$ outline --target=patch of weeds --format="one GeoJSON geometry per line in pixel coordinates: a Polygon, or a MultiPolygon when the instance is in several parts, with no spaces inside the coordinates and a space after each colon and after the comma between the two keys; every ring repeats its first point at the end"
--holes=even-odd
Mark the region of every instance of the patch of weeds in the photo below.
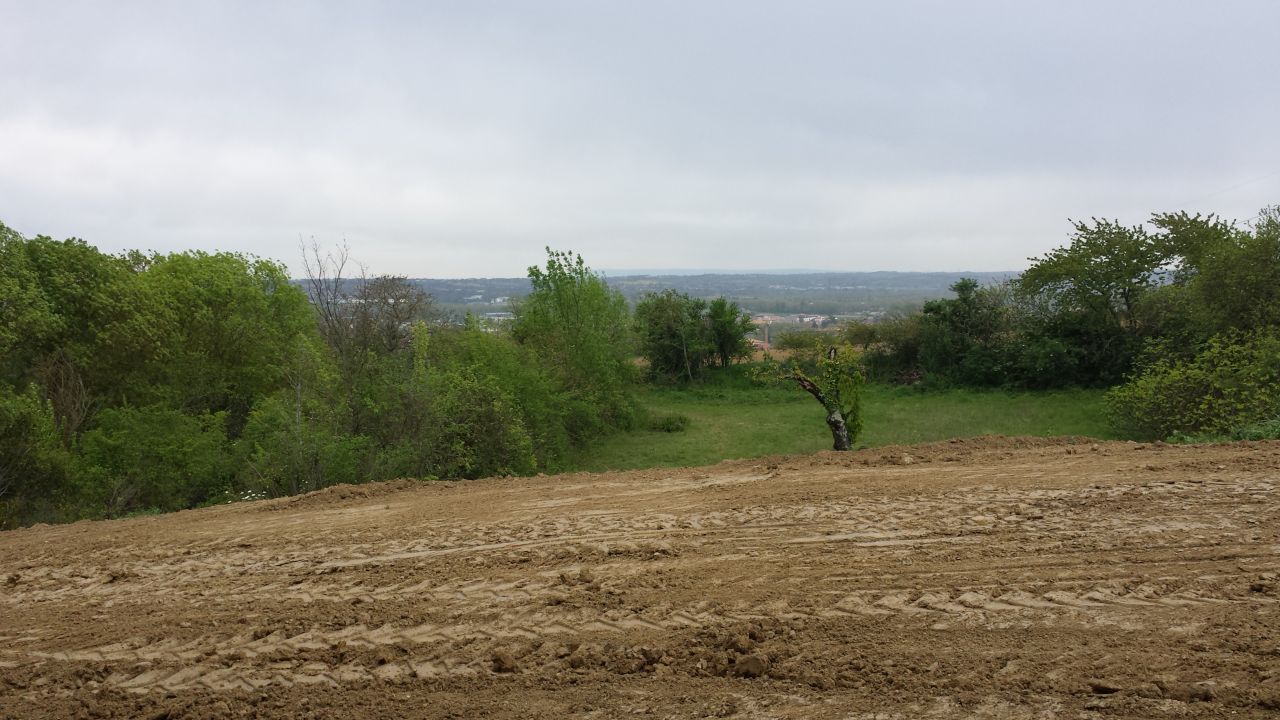
{"type": "Polygon", "coordinates": [[[651,416],[646,422],[645,429],[653,431],[672,433],[683,432],[688,429],[691,422],[690,418],[685,415],[676,413],[651,416]]]}

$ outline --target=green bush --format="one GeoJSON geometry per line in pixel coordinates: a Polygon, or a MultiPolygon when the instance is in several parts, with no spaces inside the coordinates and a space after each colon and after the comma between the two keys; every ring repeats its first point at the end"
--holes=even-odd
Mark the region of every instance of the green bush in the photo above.
{"type": "Polygon", "coordinates": [[[286,393],[263,400],[251,413],[240,441],[243,459],[238,486],[226,488],[225,497],[242,497],[246,494],[264,493],[272,497],[308,492],[341,483],[355,484],[366,481],[372,461],[372,440],[364,435],[346,434],[309,404],[303,407],[292,406],[286,393]]]}
{"type": "Polygon", "coordinates": [[[854,343],[864,347],[863,363],[869,380],[885,383],[914,384],[923,377],[920,360],[920,351],[924,335],[924,325],[921,314],[916,314],[889,317],[874,325],[859,325],[847,329],[846,333],[854,343]]]}
{"type": "Polygon", "coordinates": [[[190,416],[175,410],[119,408],[102,411],[98,416],[96,427],[82,436],[81,447],[84,470],[99,494],[101,506],[113,517],[136,510],[152,508],[172,510],[194,507],[223,491],[233,475],[234,461],[226,442],[224,413],[190,416]]]}
{"type": "Polygon", "coordinates": [[[41,398],[33,386],[23,393],[13,393],[0,386],[0,530],[27,522],[60,520],[67,504],[74,504],[75,497],[73,457],[63,448],[49,403],[41,398]]]}
{"type": "MultiPolygon", "coordinates": [[[[497,386],[518,413],[521,425],[531,437],[537,470],[555,469],[571,448],[571,431],[567,428],[570,399],[557,388],[555,379],[545,371],[529,348],[515,343],[509,335],[486,332],[476,324],[462,329],[433,329],[422,363],[436,370],[464,370],[472,374],[485,376],[497,386]]],[[[583,413],[589,423],[593,416],[589,408],[583,413]]]]}
{"type": "Polygon", "coordinates": [[[423,446],[427,453],[430,472],[417,475],[431,474],[452,478],[474,478],[495,475],[529,474],[537,468],[533,440],[513,399],[495,378],[464,369],[433,374],[431,385],[431,422],[427,422],[423,446]]]}
{"type": "Polygon", "coordinates": [[[1270,420],[1280,414],[1280,334],[1273,332],[1248,334],[1230,333],[1214,337],[1190,360],[1155,358],[1129,381],[1107,393],[1108,416],[1114,427],[1124,435],[1141,439],[1158,439],[1180,434],[1226,435],[1235,429],[1270,420]]]}

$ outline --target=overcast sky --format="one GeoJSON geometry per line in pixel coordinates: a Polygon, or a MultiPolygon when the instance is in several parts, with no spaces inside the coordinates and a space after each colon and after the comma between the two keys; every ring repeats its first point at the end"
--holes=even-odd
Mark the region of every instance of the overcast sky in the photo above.
{"type": "Polygon", "coordinates": [[[1137,223],[1154,211],[1188,209],[1243,219],[1280,200],[1280,1],[1178,2],[742,2],[605,2],[161,2],[0,0],[0,220],[26,235],[79,236],[105,249],[250,251],[300,268],[299,240],[346,241],[371,272],[437,277],[518,275],[544,258],[543,246],[579,250],[594,268],[666,268],[874,270],[1007,270],[1068,240],[1068,218],[1104,216],[1137,223]]]}

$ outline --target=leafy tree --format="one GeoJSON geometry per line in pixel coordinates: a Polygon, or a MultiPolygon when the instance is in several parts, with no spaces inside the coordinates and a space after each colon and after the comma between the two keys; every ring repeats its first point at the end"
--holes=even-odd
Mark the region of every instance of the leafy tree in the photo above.
{"type": "Polygon", "coordinates": [[[746,336],[755,329],[747,314],[742,312],[736,303],[721,297],[709,302],[669,289],[659,293],[646,293],[636,305],[635,322],[641,355],[648,361],[650,373],[656,377],[695,379],[703,369],[717,364],[726,368],[736,359],[750,355],[751,348],[746,336]]]}
{"type": "Polygon", "coordinates": [[[464,328],[439,327],[430,329],[431,341],[424,354],[425,364],[429,368],[458,369],[486,377],[498,386],[519,415],[520,424],[531,438],[535,469],[554,469],[567,454],[571,443],[566,426],[568,410],[566,399],[552,376],[546,372],[528,347],[517,344],[508,334],[487,330],[472,317],[464,328]]]}
{"type": "Polygon", "coordinates": [[[429,377],[434,422],[429,424],[428,442],[422,446],[429,449],[429,466],[442,477],[476,478],[491,475],[528,474],[537,467],[533,439],[510,392],[494,377],[464,367],[434,373],[429,377]]]}
{"type": "Polygon", "coordinates": [[[285,386],[285,368],[301,337],[314,331],[314,321],[304,293],[290,282],[283,267],[273,262],[229,253],[188,252],[154,257],[139,280],[151,304],[152,325],[163,338],[162,362],[151,365],[129,394],[133,402],[141,404],[156,402],[196,415],[227,412],[228,428],[233,438],[239,435],[256,400],[285,386]]]}
{"type": "Polygon", "coordinates": [[[659,293],[646,293],[636,305],[635,314],[636,333],[639,339],[640,353],[647,361],[650,373],[656,377],[694,379],[709,362],[715,349],[707,317],[707,303],[703,300],[669,289],[659,293]]]}
{"type": "Polygon", "coordinates": [[[342,391],[332,354],[316,333],[299,338],[283,367],[286,387],[256,402],[238,443],[243,461],[234,490],[261,492],[273,497],[317,490],[338,483],[357,483],[370,479],[375,449],[373,440],[367,436],[348,432],[349,420],[348,398],[342,391]]]}
{"type": "Polygon", "coordinates": [[[1183,213],[1156,215],[1151,221],[1160,231],[1159,237],[1176,259],[1176,270],[1171,284],[1164,291],[1161,308],[1173,316],[1172,327],[1161,328],[1167,334],[1181,335],[1180,340],[1200,340],[1232,329],[1251,330],[1280,324],[1280,206],[1262,209],[1251,230],[1241,229],[1212,215],[1205,217],[1183,213]]]}
{"type": "Polygon", "coordinates": [[[707,311],[708,328],[710,333],[710,341],[721,367],[729,367],[735,359],[750,357],[753,348],[747,338],[756,328],[749,315],[741,310],[735,301],[730,301],[723,297],[718,297],[710,302],[707,311]]]}
{"type": "Polygon", "coordinates": [[[965,278],[950,286],[957,296],[953,299],[942,299],[926,302],[921,311],[923,323],[919,354],[920,364],[925,371],[951,382],[970,385],[998,385],[1004,383],[1008,367],[1008,354],[1010,349],[1011,319],[1010,294],[1004,286],[980,287],[976,280],[965,278]]]}
{"type": "Polygon", "coordinates": [[[61,320],[42,286],[41,279],[28,252],[27,241],[21,235],[0,223],[0,378],[15,386],[32,379],[29,374],[39,349],[58,332],[61,320]]]}
{"type": "Polygon", "coordinates": [[[0,366],[6,382],[15,390],[35,381],[49,402],[64,445],[70,447],[97,407],[119,401],[127,374],[155,359],[160,347],[145,325],[144,302],[131,269],[124,259],[103,254],[80,239],[57,241],[41,236],[28,240],[6,228],[0,241],[0,302],[6,311],[0,315],[0,366]]]}
{"type": "Polygon", "coordinates": [[[826,414],[826,422],[832,434],[834,450],[843,451],[851,450],[862,430],[861,394],[865,379],[859,354],[848,344],[840,346],[829,346],[815,356],[805,357],[797,354],[783,364],[767,361],[757,373],[762,379],[792,383],[812,396],[823,408],[826,414]]]}
{"type": "Polygon", "coordinates": [[[336,363],[339,383],[348,412],[348,432],[359,435],[386,436],[389,416],[397,399],[397,388],[405,381],[413,327],[419,321],[435,322],[438,318],[432,298],[404,277],[386,275],[369,278],[361,267],[354,277],[345,277],[353,263],[346,245],[325,253],[314,243],[304,249],[304,284],[315,313],[319,334],[331,350],[336,363]]]}
{"type": "Polygon", "coordinates": [[[918,312],[908,313],[892,313],[873,324],[847,324],[839,333],[846,343],[863,348],[865,369],[870,378],[876,381],[912,384],[921,380],[920,355],[924,332],[922,315],[918,312]]]}
{"type": "Polygon", "coordinates": [[[580,255],[548,249],[546,267],[531,266],[528,271],[532,292],[516,305],[513,332],[516,339],[532,350],[549,373],[555,377],[570,406],[569,425],[571,436],[580,441],[614,427],[629,425],[635,413],[629,386],[635,371],[631,363],[633,344],[630,313],[624,297],[588,268],[580,255]]]}
{"type": "Polygon", "coordinates": [[[1022,289],[1033,294],[1045,294],[1053,298],[1060,307],[1080,310],[1102,318],[1116,329],[1132,329],[1135,306],[1143,293],[1158,284],[1158,273],[1170,260],[1169,250],[1165,242],[1149,234],[1143,226],[1124,227],[1117,221],[1095,219],[1091,222],[1073,222],[1075,230],[1070,246],[1057,248],[1041,258],[1031,258],[1033,265],[1019,278],[1022,289]]]}
{"type": "Polygon", "coordinates": [[[1280,415],[1280,349],[1275,336],[1280,324],[1280,208],[1270,207],[1260,212],[1251,228],[1241,228],[1213,217],[1179,213],[1154,216],[1152,222],[1175,261],[1171,282],[1146,297],[1144,310],[1157,330],[1148,340],[1139,359],[1137,371],[1108,395],[1110,419],[1116,427],[1129,436],[1149,438],[1189,433],[1227,434],[1252,423],[1268,423],[1280,415]]]}
{"type": "Polygon", "coordinates": [[[1175,257],[1166,239],[1152,234],[1142,225],[1125,226],[1116,221],[1095,219],[1090,222],[1075,222],[1071,245],[1052,251],[1042,258],[1032,258],[1033,264],[1018,280],[1019,289],[1027,296],[1038,297],[1051,308],[1052,321],[1041,325],[1041,330],[1062,329],[1061,340],[1081,349],[1080,356],[1088,360],[1078,369],[1080,373],[1094,379],[1090,384],[1109,384],[1118,381],[1131,366],[1144,338],[1153,329],[1142,313],[1147,298],[1164,280],[1175,257]]]}
{"type": "Polygon", "coordinates": [[[314,491],[339,483],[360,483],[369,479],[374,452],[371,437],[346,433],[340,423],[323,410],[308,402],[302,414],[297,414],[292,399],[282,393],[265,399],[257,404],[251,414],[239,442],[243,449],[243,463],[238,474],[237,489],[260,492],[273,497],[314,491]]]}
{"type": "Polygon", "coordinates": [[[6,529],[34,519],[53,520],[60,518],[59,506],[74,498],[74,459],[61,442],[50,403],[32,386],[20,393],[12,393],[0,384],[0,529],[6,529]]]}

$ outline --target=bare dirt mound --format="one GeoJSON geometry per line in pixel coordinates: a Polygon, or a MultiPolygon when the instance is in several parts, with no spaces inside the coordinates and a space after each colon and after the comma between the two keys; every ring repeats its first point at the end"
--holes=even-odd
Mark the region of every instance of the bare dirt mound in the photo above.
{"type": "Polygon", "coordinates": [[[0,718],[116,717],[741,717],[850,718],[1267,717],[1280,709],[1280,442],[1193,447],[985,437],[972,441],[726,463],[706,468],[332,489],[310,496],[131,520],[46,527],[0,534],[0,718]]]}

